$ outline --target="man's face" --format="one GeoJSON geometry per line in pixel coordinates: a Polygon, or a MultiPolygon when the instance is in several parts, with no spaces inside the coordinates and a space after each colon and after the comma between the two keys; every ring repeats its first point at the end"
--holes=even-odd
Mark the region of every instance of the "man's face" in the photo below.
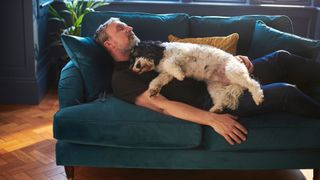
{"type": "Polygon", "coordinates": [[[109,36],[109,38],[107,41],[109,47],[107,48],[113,48],[123,53],[131,52],[129,51],[140,41],[134,33],[132,27],[120,21],[115,21],[108,25],[107,29],[106,27],[106,32],[109,36]]]}

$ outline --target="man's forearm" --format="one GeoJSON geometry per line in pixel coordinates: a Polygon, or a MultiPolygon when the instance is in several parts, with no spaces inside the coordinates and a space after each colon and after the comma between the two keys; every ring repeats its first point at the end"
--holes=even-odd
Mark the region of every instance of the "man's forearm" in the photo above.
{"type": "Polygon", "coordinates": [[[204,111],[184,103],[169,100],[160,94],[156,96],[151,97],[150,98],[148,93],[145,91],[142,95],[137,98],[135,103],[138,105],[143,106],[150,109],[178,118],[189,121],[204,125],[211,125],[210,122],[214,118],[214,114],[207,111],[204,111]]]}
{"type": "Polygon", "coordinates": [[[164,106],[163,104],[163,113],[168,114],[166,115],[174,116],[174,117],[186,120],[200,124],[205,125],[210,125],[209,120],[210,119],[215,115],[211,113],[194,107],[187,104],[182,103],[168,100],[164,106]]]}

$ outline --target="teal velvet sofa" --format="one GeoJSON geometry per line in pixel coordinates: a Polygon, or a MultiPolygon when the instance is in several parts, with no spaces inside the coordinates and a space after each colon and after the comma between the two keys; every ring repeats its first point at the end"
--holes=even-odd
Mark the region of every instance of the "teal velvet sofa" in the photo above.
{"type": "MultiPolygon", "coordinates": [[[[71,60],[62,70],[58,88],[60,110],[55,114],[53,124],[54,136],[57,140],[56,147],[56,163],[65,167],[68,178],[72,178],[74,166],[81,166],[124,168],[173,169],[284,169],[315,169],[314,174],[319,180],[320,156],[320,119],[307,118],[285,113],[273,113],[240,118],[239,120],[249,131],[247,141],[239,145],[230,145],[210,127],[195,124],[161,114],[123,101],[113,96],[111,84],[112,58],[99,46],[91,38],[99,24],[111,17],[118,17],[123,21],[132,26],[138,37],[142,40],[157,40],[166,41],[169,33],[182,38],[191,37],[225,36],[234,32],[239,33],[240,37],[238,44],[237,54],[245,55],[254,58],[276,50],[280,48],[312,58],[316,59],[320,50],[320,45],[319,41],[294,36],[292,22],[287,16],[250,15],[229,17],[213,16],[192,16],[183,13],[165,14],[131,13],[125,12],[91,12],[84,17],[82,25],[82,37],[63,36],[62,41],[71,60]]],[[[312,97],[319,99],[320,91],[315,87],[312,97]]]]}

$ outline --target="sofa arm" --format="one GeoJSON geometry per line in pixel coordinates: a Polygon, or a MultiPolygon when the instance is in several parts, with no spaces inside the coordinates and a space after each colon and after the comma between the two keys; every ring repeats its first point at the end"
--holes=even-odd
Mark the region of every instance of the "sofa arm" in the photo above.
{"type": "Polygon", "coordinates": [[[72,61],[69,61],[62,70],[61,73],[58,85],[59,109],[60,108],[61,109],[70,106],[77,105],[83,102],[84,102],[84,87],[83,80],[81,74],[79,70],[72,61]]]}
{"type": "Polygon", "coordinates": [[[310,92],[311,96],[312,97],[315,99],[320,102],[320,84],[318,85],[314,85],[316,86],[312,87],[311,91],[310,89],[311,93],[310,92]]]}

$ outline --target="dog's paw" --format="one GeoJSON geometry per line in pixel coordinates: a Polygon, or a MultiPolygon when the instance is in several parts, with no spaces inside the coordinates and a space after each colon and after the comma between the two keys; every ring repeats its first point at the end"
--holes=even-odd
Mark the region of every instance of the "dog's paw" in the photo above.
{"type": "Polygon", "coordinates": [[[179,81],[183,81],[183,80],[185,77],[186,76],[180,73],[178,73],[177,75],[176,73],[176,77],[175,75],[176,79],[178,79],[179,81]]]}
{"type": "Polygon", "coordinates": [[[150,89],[148,90],[149,96],[150,97],[152,97],[158,95],[160,93],[160,89],[154,88],[156,89],[150,89]]]}
{"type": "Polygon", "coordinates": [[[255,94],[253,97],[253,99],[256,105],[260,105],[264,100],[264,95],[262,90],[260,91],[258,92],[260,93],[255,94]]]}
{"type": "Polygon", "coordinates": [[[174,74],[174,77],[180,81],[181,81],[186,77],[183,73],[177,72],[174,74]]]}
{"type": "Polygon", "coordinates": [[[209,111],[213,113],[221,113],[222,111],[222,107],[213,106],[209,111]]]}

